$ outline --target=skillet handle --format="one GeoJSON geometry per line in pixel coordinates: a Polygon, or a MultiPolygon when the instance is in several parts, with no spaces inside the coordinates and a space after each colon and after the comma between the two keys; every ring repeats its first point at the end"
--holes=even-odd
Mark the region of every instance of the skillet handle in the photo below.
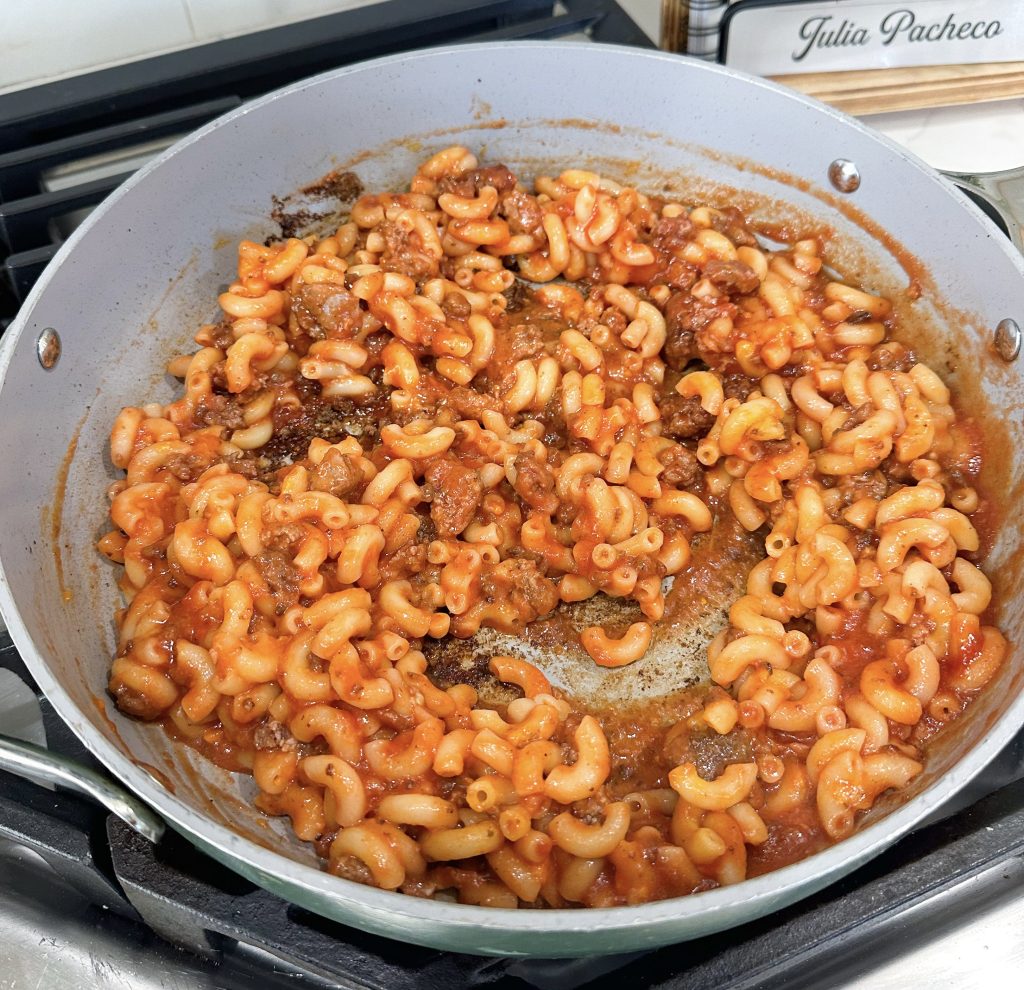
{"type": "Polygon", "coordinates": [[[165,824],[149,807],[106,777],[72,760],[38,746],[0,734],[0,768],[29,779],[62,785],[86,795],[105,807],[149,841],[158,842],[164,834],[165,824]]]}
{"type": "Polygon", "coordinates": [[[944,176],[961,189],[985,201],[1001,218],[1015,247],[1024,254],[1024,166],[995,172],[971,174],[965,173],[941,172],[944,176]]]}

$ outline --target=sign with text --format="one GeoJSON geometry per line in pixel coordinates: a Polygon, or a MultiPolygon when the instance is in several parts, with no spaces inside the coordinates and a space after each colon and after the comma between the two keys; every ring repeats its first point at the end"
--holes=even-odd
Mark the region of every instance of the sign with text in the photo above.
{"type": "Polygon", "coordinates": [[[741,0],[728,8],[722,20],[721,62],[763,76],[910,66],[1024,61],[1024,2],[1014,0],[842,0],[780,3],[761,0],[741,0]]]}

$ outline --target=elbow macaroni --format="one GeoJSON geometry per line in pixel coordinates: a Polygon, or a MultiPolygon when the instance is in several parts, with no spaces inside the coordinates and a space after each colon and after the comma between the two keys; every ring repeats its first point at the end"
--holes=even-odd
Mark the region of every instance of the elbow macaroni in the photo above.
{"type": "Polygon", "coordinates": [[[890,300],[830,278],[816,238],[774,252],[754,246],[737,212],[659,200],[577,168],[537,180],[533,194],[501,165],[482,169],[471,151],[455,146],[423,163],[406,192],[362,196],[335,233],[239,247],[238,279],[218,298],[225,318],[198,331],[199,350],[170,362],[184,389],[174,403],[124,408],[111,429],[111,462],[126,476],[111,488],[111,531],[99,547],[123,568],[118,647],[108,684],[120,707],[253,774],[265,813],[289,816],[297,836],[314,843],[332,873],[383,888],[495,906],[616,906],[738,882],[773,865],[770,838],[799,818],[810,847],[847,836],[883,792],[904,787],[922,771],[925,742],[997,673],[1008,645],[988,619],[993,587],[979,566],[978,449],[940,377],[888,337],[896,322],[890,300]],[[636,712],[592,714],[561,695],[536,666],[517,656],[490,657],[488,672],[520,696],[504,705],[484,705],[475,686],[439,680],[428,658],[431,640],[471,636],[485,626],[515,633],[564,604],[603,594],[633,601],[642,621],[580,629],[581,656],[609,669],[641,662],[668,608],[666,579],[690,582],[691,542],[728,523],[763,542],[763,554],[708,649],[710,684],[684,693],[666,730],[638,723],[636,712]],[[528,291],[515,275],[545,286],[528,291]]]}

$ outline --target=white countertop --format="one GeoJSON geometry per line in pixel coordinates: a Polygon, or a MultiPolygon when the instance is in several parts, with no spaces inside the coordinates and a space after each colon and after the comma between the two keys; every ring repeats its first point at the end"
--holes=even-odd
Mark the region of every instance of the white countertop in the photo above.
{"type": "Polygon", "coordinates": [[[1014,100],[923,110],[897,112],[864,117],[864,121],[911,150],[936,168],[958,172],[996,171],[1024,166],[1024,100],[1014,100]]]}

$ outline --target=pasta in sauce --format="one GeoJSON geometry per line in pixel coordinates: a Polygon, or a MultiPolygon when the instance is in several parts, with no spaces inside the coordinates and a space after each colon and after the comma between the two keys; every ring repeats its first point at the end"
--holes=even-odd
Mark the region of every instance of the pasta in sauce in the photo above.
{"type": "Polygon", "coordinates": [[[481,167],[470,150],[454,146],[423,162],[406,192],[363,195],[330,236],[240,244],[238,278],[218,299],[225,318],[198,331],[199,351],[170,362],[185,386],[175,402],[124,408],[111,430],[111,460],[126,476],[111,487],[113,528],[99,548],[123,567],[119,639],[108,688],[124,713],[154,721],[232,769],[252,771],[264,813],[287,817],[334,874],[387,889],[499,907],[628,905],[738,882],[850,835],[859,813],[921,773],[924,745],[997,671],[1007,644],[987,619],[992,587],[978,566],[984,539],[978,430],[955,413],[946,384],[898,341],[890,301],[830,276],[813,236],[774,251],[761,246],[736,208],[686,207],[574,168],[526,187],[504,166],[481,167]],[[713,537],[722,548],[747,541],[759,549],[726,627],[708,645],[709,682],[634,710],[594,712],[552,687],[542,670],[516,655],[490,657],[489,674],[515,691],[507,704],[484,704],[476,684],[440,679],[428,644],[488,628],[519,634],[567,604],[602,595],[631,601],[635,621],[578,630],[589,663],[623,668],[643,656],[665,615],[668,578],[682,590],[715,560],[696,560],[693,549],[713,537]]]}

